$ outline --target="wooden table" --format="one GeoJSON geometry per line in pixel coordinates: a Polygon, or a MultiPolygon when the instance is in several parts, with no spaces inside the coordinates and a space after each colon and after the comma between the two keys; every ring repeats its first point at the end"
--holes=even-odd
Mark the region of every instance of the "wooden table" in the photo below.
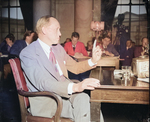
{"type": "Polygon", "coordinates": [[[101,80],[103,79],[103,73],[102,72],[104,71],[101,71],[105,68],[110,68],[110,70],[119,69],[119,58],[118,57],[114,57],[107,56],[103,57],[100,57],[102,58],[98,61],[97,66],[97,68],[91,70],[90,78],[91,77],[93,77],[98,79],[101,80]],[[94,77],[93,75],[94,73],[94,77]]]}
{"type": "Polygon", "coordinates": [[[105,57],[100,57],[102,58],[98,61],[97,66],[104,66],[111,67],[115,67],[115,69],[119,69],[119,58],[117,57],[103,56],[105,57]]]}
{"type": "MultiPolygon", "coordinates": [[[[115,69],[119,69],[119,58],[117,57],[103,56],[105,57],[100,57],[102,58],[98,61],[97,66],[101,66],[99,67],[103,66],[110,67],[115,67],[115,69]]],[[[77,57],[75,58],[79,60],[77,61],[81,61],[86,60],[91,58],[92,57],[83,56],[81,57],[77,57]]]]}
{"type": "Polygon", "coordinates": [[[91,101],[94,102],[99,102],[116,103],[121,103],[138,104],[149,104],[149,88],[148,86],[146,87],[127,86],[106,85],[102,85],[100,88],[96,88],[95,90],[91,92],[91,101]]]}
{"type": "MultiPolygon", "coordinates": [[[[138,80],[134,77],[132,77],[130,81],[126,84],[128,85],[126,87],[121,80],[114,80],[110,82],[104,81],[100,84],[104,84],[100,87],[95,89],[96,90],[91,91],[91,108],[92,110],[90,111],[96,111],[96,110],[99,106],[99,109],[97,113],[100,112],[100,104],[98,104],[102,102],[107,103],[117,103],[134,104],[149,104],[149,83],[148,83],[141,81],[136,81],[138,80]],[[94,106],[96,105],[97,107],[94,106]],[[92,109],[94,108],[95,110],[92,109]]],[[[95,115],[95,116],[99,116],[100,115],[95,115]]]]}

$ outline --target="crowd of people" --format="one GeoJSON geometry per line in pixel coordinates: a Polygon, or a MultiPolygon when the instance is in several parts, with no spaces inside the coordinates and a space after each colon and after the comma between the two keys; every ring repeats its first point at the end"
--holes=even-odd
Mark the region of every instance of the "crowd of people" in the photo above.
{"type": "Polygon", "coordinates": [[[112,43],[111,38],[111,34],[106,31],[104,31],[97,37],[93,37],[92,40],[88,41],[87,42],[87,46],[83,46],[85,45],[83,43],[79,41],[79,34],[77,32],[73,32],[73,34],[77,34],[78,35],[76,41],[71,35],[71,39],[70,37],[69,42],[65,43],[67,42],[65,40],[64,48],[68,54],[74,58],[77,57],[79,58],[83,56],[87,56],[92,57],[92,52],[93,44],[96,38],[97,42],[96,45],[99,45],[102,51],[102,56],[109,56],[113,57],[114,56],[118,56],[120,59],[120,65],[123,66],[131,66],[132,64],[132,59],[144,55],[148,55],[149,53],[149,41],[147,37],[143,37],[141,41],[142,43],[142,45],[135,45],[135,42],[130,39],[126,40],[126,46],[123,52],[121,53],[118,51],[112,43]]]}
{"type": "MultiPolygon", "coordinates": [[[[126,46],[123,53],[118,52],[114,45],[112,43],[111,38],[111,34],[106,31],[104,31],[97,37],[93,37],[92,40],[88,41],[87,42],[87,46],[83,45],[85,44],[79,40],[80,35],[79,34],[78,32],[73,32],[71,36],[71,38],[66,38],[65,42],[61,44],[64,48],[67,54],[69,55],[77,61],[79,57],[80,58],[87,57],[92,57],[92,52],[93,44],[96,38],[97,42],[96,45],[99,45],[102,51],[102,56],[111,56],[111,57],[115,56],[119,56],[120,58],[120,65],[123,66],[131,66],[132,60],[134,58],[144,55],[148,55],[149,53],[149,45],[148,47],[149,41],[147,37],[143,37],[141,41],[142,43],[142,45],[135,45],[135,42],[130,39],[126,40],[126,46]]],[[[6,36],[3,42],[1,42],[0,47],[0,53],[4,55],[9,55],[10,58],[17,57],[19,57],[21,50],[34,41],[37,40],[38,36],[36,32],[32,31],[29,30],[24,33],[24,36],[22,40],[15,40],[15,38],[13,34],[11,33],[6,36]]]]}
{"type": "Polygon", "coordinates": [[[28,45],[32,43],[33,41],[37,40],[38,36],[36,32],[32,31],[28,30],[30,31],[27,31],[25,32],[22,40],[15,40],[15,36],[11,33],[6,36],[4,40],[0,45],[0,51],[1,55],[8,55],[9,58],[12,58],[19,57],[19,55],[22,49],[23,49],[28,45]]]}
{"type": "MultiPolygon", "coordinates": [[[[112,56],[110,57],[116,56],[120,58],[120,67],[123,66],[131,66],[132,64],[132,59],[143,55],[148,55],[149,53],[149,46],[148,48],[149,41],[147,37],[143,37],[141,41],[142,43],[142,45],[135,45],[135,42],[130,39],[129,38],[126,42],[126,46],[123,52],[122,53],[118,52],[114,45],[112,44],[110,31],[103,31],[97,36],[92,38],[92,40],[88,41],[87,42],[87,46],[85,46],[83,42],[80,41],[80,36],[78,32],[73,32],[71,36],[71,38],[66,38],[65,42],[61,44],[64,48],[67,54],[71,57],[76,61],[81,58],[92,57],[92,54],[93,44],[96,38],[97,42],[96,45],[100,47],[102,51],[102,56],[112,56]]],[[[6,36],[4,40],[0,45],[0,53],[4,55],[8,55],[9,57],[10,58],[19,57],[21,50],[34,41],[37,40],[38,36],[36,32],[32,31],[26,31],[22,40],[15,40],[15,38],[13,34],[11,34],[11,33],[6,36]]],[[[69,77],[71,79],[76,79],[80,81],[81,81],[84,79],[89,77],[90,73],[90,71],[85,72],[83,73],[77,74],[71,73],[73,72],[68,71],[69,77]]]]}

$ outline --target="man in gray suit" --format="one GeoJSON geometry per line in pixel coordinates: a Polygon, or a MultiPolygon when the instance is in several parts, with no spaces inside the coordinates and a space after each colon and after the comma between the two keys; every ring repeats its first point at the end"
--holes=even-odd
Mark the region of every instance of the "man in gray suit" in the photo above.
{"type": "MultiPolygon", "coordinates": [[[[67,70],[68,70],[76,74],[79,73],[84,72],[91,69],[95,67],[98,60],[100,60],[102,52],[98,46],[94,49],[93,53],[93,57],[90,59],[85,61],[79,62],[74,61],[66,52],[63,47],[59,43],[60,37],[61,35],[59,22],[55,18],[48,16],[44,16],[39,19],[36,26],[36,30],[39,38],[34,42],[22,50],[20,54],[21,65],[26,75],[26,79],[27,85],[30,91],[37,91],[37,89],[41,91],[49,91],[54,93],[62,97],[63,97],[63,107],[62,111],[61,116],[69,118],[77,122],[90,122],[90,109],[89,96],[81,91],[85,89],[94,90],[95,87],[100,87],[99,80],[92,78],[85,79],[81,82],[75,83],[67,78],[68,77],[67,70]],[[49,54],[53,53],[55,57],[56,61],[55,66],[49,59],[49,54]]],[[[57,105],[53,99],[44,97],[34,97],[29,98],[30,104],[30,109],[31,113],[35,116],[52,117],[56,111],[57,105]]]]}

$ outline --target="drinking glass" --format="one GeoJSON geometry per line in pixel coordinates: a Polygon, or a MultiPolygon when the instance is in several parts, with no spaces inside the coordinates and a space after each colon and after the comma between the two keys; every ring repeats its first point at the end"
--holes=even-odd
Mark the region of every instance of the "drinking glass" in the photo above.
{"type": "Polygon", "coordinates": [[[122,76],[121,85],[124,86],[128,86],[130,83],[130,78],[125,75],[127,74],[123,74],[122,76]]]}
{"type": "Polygon", "coordinates": [[[129,66],[122,66],[122,74],[126,74],[127,72],[127,67],[129,66]]]}
{"type": "Polygon", "coordinates": [[[123,85],[127,86],[127,84],[130,80],[131,74],[131,66],[122,66],[122,81],[123,85]]]}
{"type": "Polygon", "coordinates": [[[132,73],[131,66],[127,66],[127,70],[128,78],[130,79],[132,73]]]}

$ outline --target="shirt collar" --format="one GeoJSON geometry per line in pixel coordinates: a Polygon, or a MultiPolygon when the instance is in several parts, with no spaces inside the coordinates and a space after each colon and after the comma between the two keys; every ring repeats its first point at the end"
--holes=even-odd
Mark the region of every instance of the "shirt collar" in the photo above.
{"type": "Polygon", "coordinates": [[[28,47],[29,44],[30,43],[28,43],[25,41],[28,47]]]}
{"type": "Polygon", "coordinates": [[[38,42],[39,42],[42,48],[47,56],[48,58],[50,51],[50,49],[51,47],[42,41],[38,38],[38,42]]]}
{"type": "Polygon", "coordinates": [[[108,47],[103,45],[103,48],[107,48],[108,47]]]}
{"type": "Polygon", "coordinates": [[[72,45],[72,47],[76,47],[76,45],[72,45]]]}

